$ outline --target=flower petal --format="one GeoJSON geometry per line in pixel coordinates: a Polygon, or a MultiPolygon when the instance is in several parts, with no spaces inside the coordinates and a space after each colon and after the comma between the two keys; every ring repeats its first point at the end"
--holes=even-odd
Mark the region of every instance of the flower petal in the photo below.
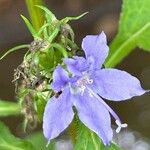
{"type": "Polygon", "coordinates": [[[53,76],[53,81],[51,85],[51,86],[54,90],[59,91],[67,84],[69,80],[68,74],[59,64],[54,71],[53,76]]]}
{"type": "Polygon", "coordinates": [[[116,101],[124,100],[129,99],[135,96],[139,96],[145,93],[147,91],[142,88],[139,80],[135,77],[124,71],[123,71],[116,69],[101,69],[100,71],[96,71],[92,76],[93,82],[94,80],[92,87],[93,85],[94,90],[96,90],[100,96],[101,96],[106,99],[116,101]]]}
{"type": "Polygon", "coordinates": [[[98,35],[88,35],[83,39],[82,43],[82,47],[85,53],[87,60],[89,56],[90,57],[94,57],[93,58],[95,62],[94,64],[95,68],[95,69],[99,69],[101,67],[105,60],[108,55],[109,47],[108,49],[107,43],[106,36],[104,32],[102,32],[98,35]]]}
{"type": "Polygon", "coordinates": [[[74,106],[76,107],[78,114],[80,120],[89,128],[93,131],[102,139],[104,144],[107,145],[109,144],[112,139],[112,133],[111,122],[110,115],[108,111],[104,106],[104,105],[99,102],[96,98],[91,97],[91,95],[87,92],[89,91],[85,91],[81,97],[81,95],[77,98],[74,101],[74,106]]]}
{"type": "Polygon", "coordinates": [[[82,72],[86,71],[88,67],[87,62],[86,64],[86,59],[84,57],[80,57],[76,56],[72,58],[65,58],[64,61],[65,65],[66,64],[68,69],[72,74],[80,76],[81,74],[82,76],[82,72]]]}
{"type": "Polygon", "coordinates": [[[52,97],[48,102],[45,108],[43,120],[43,129],[44,135],[48,140],[48,144],[50,141],[50,140],[58,136],[62,131],[66,129],[71,122],[73,118],[74,114],[72,108],[72,103],[70,98],[70,94],[68,89],[65,89],[62,93],[58,98],[52,97]]]}

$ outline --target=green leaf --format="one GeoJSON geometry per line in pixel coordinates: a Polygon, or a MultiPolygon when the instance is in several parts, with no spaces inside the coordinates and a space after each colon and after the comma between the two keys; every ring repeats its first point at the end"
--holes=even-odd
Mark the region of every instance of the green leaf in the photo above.
{"type": "Polygon", "coordinates": [[[44,25],[40,28],[38,32],[38,36],[39,36],[43,33],[41,32],[44,32],[45,28],[46,28],[51,25],[48,23],[44,23],[44,25]]]}
{"type": "Polygon", "coordinates": [[[21,109],[19,104],[17,103],[6,101],[2,100],[4,101],[0,100],[0,116],[4,116],[15,115],[20,115],[21,113],[21,109]]]}
{"type": "Polygon", "coordinates": [[[51,143],[47,146],[49,147],[46,147],[47,141],[44,137],[42,132],[37,132],[33,134],[28,137],[27,140],[31,141],[31,143],[35,146],[37,150],[55,150],[54,146],[55,148],[55,144],[53,140],[51,143]]]}
{"type": "Polygon", "coordinates": [[[44,92],[39,92],[37,91],[34,96],[35,101],[37,109],[37,115],[40,122],[42,122],[44,110],[45,108],[45,106],[49,97],[49,91],[47,92],[48,91],[44,92]]]}
{"type": "Polygon", "coordinates": [[[45,26],[44,24],[45,27],[43,27],[44,34],[44,38],[46,39],[51,43],[52,41],[57,35],[60,29],[60,24],[59,22],[53,13],[47,8],[43,6],[36,5],[37,7],[41,9],[45,12],[45,17],[46,19],[45,24],[49,23],[47,24],[50,24],[45,26]]]}
{"type": "Polygon", "coordinates": [[[55,43],[51,44],[51,47],[55,48],[61,52],[64,58],[68,57],[68,55],[66,49],[60,44],[55,43]]]}
{"type": "Polygon", "coordinates": [[[44,51],[38,51],[35,56],[34,58],[35,64],[39,66],[41,69],[46,71],[49,72],[54,65],[54,53],[53,49],[48,49],[44,51]]]}
{"type": "Polygon", "coordinates": [[[30,22],[25,16],[21,15],[21,16],[25,23],[28,28],[28,29],[32,35],[35,39],[38,39],[38,34],[30,22]]]}
{"type": "Polygon", "coordinates": [[[116,144],[112,143],[111,144],[110,146],[104,146],[104,145],[100,139],[95,133],[91,131],[82,124],[81,124],[78,130],[79,133],[78,134],[77,139],[74,150],[121,150],[121,148],[119,148],[116,144]]]}
{"type": "Polygon", "coordinates": [[[143,49],[150,51],[150,44],[149,40],[150,36],[150,1],[148,0],[124,0],[123,2],[122,13],[120,18],[119,31],[116,37],[110,46],[110,54],[106,62],[105,66],[108,67],[113,67],[116,65],[126,56],[132,51],[134,50],[136,46],[137,46],[143,49]]]}
{"type": "Polygon", "coordinates": [[[68,22],[73,20],[77,20],[81,18],[87,14],[89,13],[87,12],[84,13],[78,16],[74,17],[67,17],[61,20],[61,23],[65,23],[64,24],[68,23],[68,22]]]}
{"type": "MultiPolygon", "coordinates": [[[[52,42],[56,37],[58,34],[60,30],[60,24],[57,24],[54,28],[54,30],[51,30],[51,33],[49,37],[48,38],[49,43],[53,43],[52,42]]],[[[52,28],[51,27],[51,29],[52,29],[52,28]]]]}
{"type": "Polygon", "coordinates": [[[37,5],[35,6],[43,10],[44,12],[45,10],[45,16],[47,20],[48,23],[50,23],[56,20],[57,20],[54,14],[47,8],[43,6],[37,5]]]}
{"type": "Polygon", "coordinates": [[[5,125],[1,122],[0,123],[0,150],[36,150],[31,143],[25,140],[22,140],[13,136],[5,125]]]}
{"type": "Polygon", "coordinates": [[[31,46],[28,44],[23,44],[25,45],[20,45],[12,48],[8,50],[5,54],[0,57],[0,61],[1,60],[9,54],[17,50],[19,50],[25,48],[29,48],[31,46]]]}

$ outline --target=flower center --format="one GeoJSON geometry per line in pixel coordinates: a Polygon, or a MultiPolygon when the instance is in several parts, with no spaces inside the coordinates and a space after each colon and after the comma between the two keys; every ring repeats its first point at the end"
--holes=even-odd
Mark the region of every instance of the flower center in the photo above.
{"type": "Polygon", "coordinates": [[[91,77],[87,74],[84,75],[84,76],[80,78],[77,82],[77,86],[80,86],[88,84],[92,84],[93,82],[93,80],[89,78],[91,77]]]}
{"type": "Polygon", "coordinates": [[[74,93],[72,94],[77,94],[81,93],[82,96],[86,88],[86,85],[94,83],[93,82],[93,81],[88,74],[83,75],[81,78],[78,79],[75,86],[71,88],[73,89],[71,91],[74,93]]]}

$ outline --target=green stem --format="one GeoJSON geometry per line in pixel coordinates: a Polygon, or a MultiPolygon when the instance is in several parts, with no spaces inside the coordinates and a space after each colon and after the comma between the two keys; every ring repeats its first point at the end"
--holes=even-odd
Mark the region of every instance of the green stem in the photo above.
{"type": "Polygon", "coordinates": [[[41,28],[44,22],[44,16],[42,10],[34,6],[37,5],[44,5],[44,4],[43,0],[24,0],[26,1],[26,5],[31,19],[33,26],[37,32],[40,28],[40,26],[41,28]]]}
{"type": "Polygon", "coordinates": [[[20,115],[21,113],[21,108],[19,104],[17,103],[8,101],[0,100],[0,116],[5,116],[16,115],[20,115]]]}

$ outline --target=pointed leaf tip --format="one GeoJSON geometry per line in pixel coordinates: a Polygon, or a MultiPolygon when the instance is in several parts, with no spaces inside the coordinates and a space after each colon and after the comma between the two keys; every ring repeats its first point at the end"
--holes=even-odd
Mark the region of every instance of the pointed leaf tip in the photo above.
{"type": "Polygon", "coordinates": [[[46,7],[39,5],[34,5],[37,7],[41,9],[45,12],[46,15],[45,16],[47,20],[49,23],[53,21],[53,20],[57,20],[56,16],[46,7]]]}
{"type": "Polygon", "coordinates": [[[20,15],[23,20],[25,23],[28,29],[34,38],[38,38],[38,34],[30,22],[25,16],[21,15],[20,15]]]}

